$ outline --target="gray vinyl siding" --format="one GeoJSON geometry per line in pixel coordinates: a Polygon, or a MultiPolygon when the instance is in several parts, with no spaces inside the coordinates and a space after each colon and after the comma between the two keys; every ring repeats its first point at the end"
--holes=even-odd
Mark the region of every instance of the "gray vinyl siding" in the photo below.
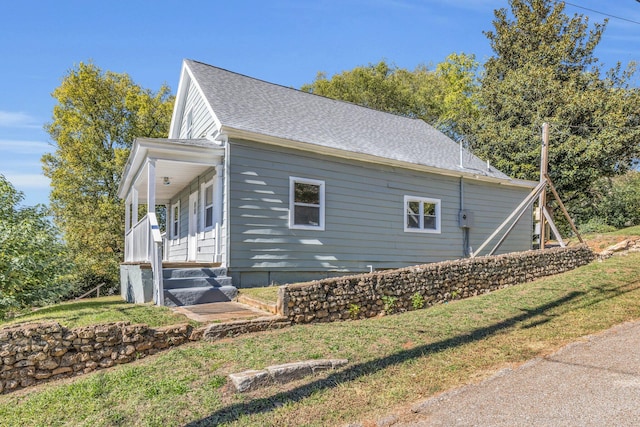
{"type": "Polygon", "coordinates": [[[212,236],[212,231],[202,233],[201,199],[201,185],[211,180],[215,172],[214,168],[199,176],[183,189],[171,200],[170,204],[175,204],[178,199],[180,200],[180,209],[179,238],[169,243],[170,245],[169,261],[184,261],[188,259],[189,207],[189,196],[195,192],[198,192],[198,206],[197,227],[198,231],[196,261],[201,262],[212,262],[215,249],[214,245],[215,241],[212,236]]]}
{"type": "MultiPolygon", "coordinates": [[[[463,232],[457,223],[460,207],[460,178],[332,158],[305,152],[263,146],[256,143],[234,141],[230,147],[230,216],[230,267],[239,281],[254,275],[256,281],[264,282],[264,272],[269,272],[269,282],[289,271],[304,272],[345,273],[369,271],[369,265],[376,269],[394,268],[463,257],[463,232]],[[325,231],[292,229],[288,228],[289,196],[289,180],[291,176],[325,181],[325,231]],[[404,195],[441,199],[441,234],[404,232],[404,195]]],[[[470,232],[472,245],[489,235],[528,193],[528,189],[507,189],[503,186],[465,182],[465,209],[474,212],[476,226],[470,232]]],[[[503,246],[501,252],[529,249],[531,244],[530,219],[521,223],[503,246]]]]}
{"type": "MultiPolygon", "coordinates": [[[[474,217],[473,225],[469,230],[471,250],[476,251],[479,247],[513,211],[525,198],[531,189],[521,189],[499,185],[493,185],[465,180],[463,185],[465,210],[472,212],[474,217]]],[[[533,228],[533,220],[532,209],[527,209],[510,235],[499,248],[496,254],[513,252],[531,249],[533,228]]],[[[486,255],[499,242],[500,234],[478,255],[486,255]]]]}
{"type": "Polygon", "coordinates": [[[179,138],[187,138],[188,127],[186,123],[191,112],[192,121],[191,138],[202,138],[209,134],[213,131],[215,124],[213,119],[207,107],[207,104],[194,84],[189,84],[186,97],[184,109],[184,114],[182,115],[180,125],[179,138]]]}

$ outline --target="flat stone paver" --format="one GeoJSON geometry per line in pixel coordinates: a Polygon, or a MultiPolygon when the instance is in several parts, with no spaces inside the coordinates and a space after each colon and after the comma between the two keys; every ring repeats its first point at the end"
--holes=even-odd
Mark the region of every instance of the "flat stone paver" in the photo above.
{"type": "Polygon", "coordinates": [[[550,356],[533,360],[513,370],[505,369],[484,382],[447,392],[413,406],[413,420],[396,423],[392,426],[555,426],[640,426],[640,322],[630,322],[615,327],[605,332],[568,345],[550,356]]]}
{"type": "Polygon", "coordinates": [[[218,302],[188,306],[172,307],[173,311],[180,313],[193,320],[205,323],[216,322],[225,322],[235,320],[248,319],[273,316],[273,314],[257,309],[257,308],[231,301],[232,302],[218,302]]]}

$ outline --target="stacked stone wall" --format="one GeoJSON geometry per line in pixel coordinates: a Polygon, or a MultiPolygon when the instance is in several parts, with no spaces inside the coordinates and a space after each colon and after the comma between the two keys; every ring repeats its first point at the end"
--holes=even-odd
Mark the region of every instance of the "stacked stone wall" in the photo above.
{"type": "Polygon", "coordinates": [[[595,259],[595,254],[585,245],[567,248],[559,248],[542,251],[530,251],[436,263],[410,267],[397,270],[376,272],[366,274],[326,279],[301,284],[285,285],[279,289],[279,312],[294,323],[324,322],[377,316],[383,313],[411,310],[421,305],[425,307],[455,299],[466,298],[534,280],[541,277],[562,273],[589,263],[595,259]]]}
{"type": "Polygon", "coordinates": [[[120,322],[68,329],[57,323],[28,324],[0,329],[0,394],[16,390],[46,381],[80,375],[120,364],[128,363],[163,350],[189,342],[203,340],[213,341],[226,337],[282,328],[290,325],[289,319],[279,317],[269,317],[212,324],[197,328],[184,324],[155,328],[142,324],[131,325],[127,322],[120,322]]]}
{"type": "Polygon", "coordinates": [[[45,381],[78,375],[132,361],[170,347],[201,338],[202,332],[198,333],[189,325],[185,324],[154,329],[144,325],[131,325],[125,322],[119,322],[72,329],[68,329],[56,323],[30,324],[22,326],[0,329],[0,393],[11,391],[45,381]]]}

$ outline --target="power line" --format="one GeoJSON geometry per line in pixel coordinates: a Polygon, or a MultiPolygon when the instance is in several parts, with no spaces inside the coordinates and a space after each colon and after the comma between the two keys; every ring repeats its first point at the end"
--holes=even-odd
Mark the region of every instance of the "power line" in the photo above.
{"type": "Polygon", "coordinates": [[[596,13],[612,18],[617,19],[635,24],[640,25],[640,22],[626,18],[614,15],[604,12],[599,11],[589,8],[575,4],[570,2],[564,1],[565,4],[581,9],[596,13]]]}

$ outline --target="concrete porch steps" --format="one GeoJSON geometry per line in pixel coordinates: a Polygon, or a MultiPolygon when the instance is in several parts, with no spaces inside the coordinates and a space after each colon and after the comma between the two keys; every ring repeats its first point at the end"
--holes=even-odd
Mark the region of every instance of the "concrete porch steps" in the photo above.
{"type": "Polygon", "coordinates": [[[233,286],[231,278],[227,276],[227,270],[218,266],[201,266],[189,268],[187,265],[177,265],[173,268],[163,268],[163,278],[165,306],[184,306],[217,302],[231,301],[237,296],[237,289],[233,286]]]}

